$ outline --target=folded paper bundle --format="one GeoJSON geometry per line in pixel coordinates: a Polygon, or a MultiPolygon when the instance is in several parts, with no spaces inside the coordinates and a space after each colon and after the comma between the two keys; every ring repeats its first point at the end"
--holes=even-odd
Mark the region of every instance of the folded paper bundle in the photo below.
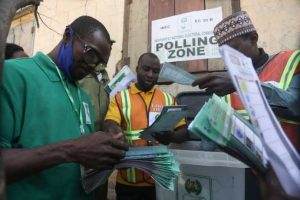
{"type": "MultiPolygon", "coordinates": [[[[125,157],[119,163],[114,166],[114,169],[129,168],[133,167],[139,169],[143,171],[152,177],[154,181],[164,188],[170,190],[174,190],[174,179],[178,176],[179,172],[179,167],[178,163],[174,159],[173,154],[169,151],[167,147],[162,145],[160,146],[134,147],[130,148],[125,157]]],[[[92,169],[87,169],[84,173],[83,179],[82,181],[84,190],[88,193],[92,191],[98,187],[106,182],[113,170],[104,170],[100,171],[92,169]]]]}
{"type": "Polygon", "coordinates": [[[240,116],[224,101],[216,95],[214,95],[202,108],[198,113],[188,128],[191,132],[215,143],[220,147],[226,152],[237,158],[252,167],[263,173],[266,171],[266,167],[267,159],[265,151],[259,135],[257,134],[257,130],[248,122],[240,116]]]}

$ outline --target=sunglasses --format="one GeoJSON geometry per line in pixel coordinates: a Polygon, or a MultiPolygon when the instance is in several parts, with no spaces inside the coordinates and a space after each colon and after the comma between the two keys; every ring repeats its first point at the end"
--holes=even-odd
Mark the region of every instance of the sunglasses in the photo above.
{"type": "Polygon", "coordinates": [[[75,35],[83,46],[84,48],[83,54],[83,58],[87,65],[88,65],[94,68],[100,64],[105,65],[107,64],[99,55],[97,51],[92,47],[84,42],[79,35],[75,32],[74,33],[75,35]]]}

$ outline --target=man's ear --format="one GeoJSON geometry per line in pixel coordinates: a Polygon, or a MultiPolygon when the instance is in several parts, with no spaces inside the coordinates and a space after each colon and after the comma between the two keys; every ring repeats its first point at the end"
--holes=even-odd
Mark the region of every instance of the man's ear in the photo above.
{"type": "Polygon", "coordinates": [[[250,40],[252,44],[257,44],[258,40],[258,36],[257,32],[252,32],[250,35],[250,40]]]}
{"type": "Polygon", "coordinates": [[[67,27],[65,30],[63,37],[63,41],[66,45],[67,44],[69,43],[71,39],[70,28],[67,27]]]}

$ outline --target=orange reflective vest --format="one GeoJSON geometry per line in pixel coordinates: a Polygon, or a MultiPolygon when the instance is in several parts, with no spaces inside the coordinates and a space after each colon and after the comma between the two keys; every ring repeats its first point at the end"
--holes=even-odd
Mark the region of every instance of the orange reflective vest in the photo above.
{"type": "MultiPolygon", "coordinates": [[[[295,51],[285,51],[280,53],[276,55],[266,64],[261,72],[260,71],[259,78],[261,82],[273,81],[277,82],[280,89],[287,90],[289,86],[294,74],[298,73],[300,70],[300,50],[295,51]]],[[[277,118],[280,122],[283,129],[293,145],[294,145],[296,149],[300,152],[300,119],[296,121],[287,120],[282,118],[277,118]]],[[[235,92],[231,94],[226,96],[225,97],[225,101],[231,105],[236,111],[247,119],[250,119],[237,93],[235,92]]]]}
{"type": "MultiPolygon", "coordinates": [[[[121,92],[116,95],[116,101],[122,117],[122,121],[121,125],[124,131],[124,135],[128,143],[134,146],[148,146],[154,144],[150,144],[145,140],[139,138],[139,132],[151,125],[162,110],[163,107],[167,105],[174,105],[174,99],[172,96],[157,89],[154,90],[150,104],[148,108],[143,98],[139,93],[135,94],[131,94],[129,89],[121,92]]],[[[117,182],[128,185],[137,186],[152,186],[154,182],[151,177],[142,171],[134,168],[129,168],[127,169],[122,169],[118,171],[117,182]]]]}

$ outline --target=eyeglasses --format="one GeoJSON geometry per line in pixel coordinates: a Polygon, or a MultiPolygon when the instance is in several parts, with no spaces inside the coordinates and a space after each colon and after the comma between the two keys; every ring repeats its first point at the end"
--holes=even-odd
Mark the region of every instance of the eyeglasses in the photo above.
{"type": "Polygon", "coordinates": [[[106,65],[107,63],[102,59],[101,58],[96,50],[92,47],[84,42],[79,35],[75,32],[74,33],[79,40],[82,45],[83,45],[84,49],[83,54],[83,58],[87,65],[88,65],[94,68],[98,65],[101,64],[106,65]]]}

